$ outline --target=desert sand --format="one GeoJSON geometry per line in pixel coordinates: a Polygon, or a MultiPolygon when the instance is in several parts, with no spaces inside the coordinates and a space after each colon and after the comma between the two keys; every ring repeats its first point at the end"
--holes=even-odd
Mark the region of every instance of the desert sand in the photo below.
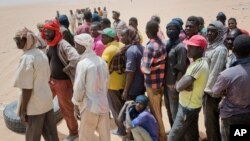
{"type": "MultiPolygon", "coordinates": [[[[13,37],[18,29],[26,27],[37,33],[36,24],[45,20],[54,18],[56,14],[56,10],[59,10],[61,14],[65,14],[69,15],[69,11],[70,9],[74,10],[78,8],[84,8],[88,7],[92,9],[99,6],[101,7],[106,6],[108,11],[108,15],[112,23],[111,14],[111,10],[117,10],[121,12],[121,19],[127,22],[129,18],[133,16],[138,18],[139,24],[139,29],[143,34],[145,31],[145,25],[152,15],[157,15],[161,17],[161,27],[164,32],[166,24],[174,17],[179,17],[186,21],[187,17],[192,15],[204,17],[206,26],[212,21],[214,20],[218,12],[222,11],[226,14],[227,18],[234,17],[237,19],[239,27],[250,31],[250,19],[249,15],[250,11],[250,0],[172,0],[69,0],[11,0],[1,0],[0,5],[0,29],[1,33],[0,44],[0,58],[1,62],[0,71],[0,141],[18,141],[25,140],[24,135],[15,133],[9,130],[5,125],[2,113],[5,105],[17,99],[18,89],[12,87],[15,74],[15,70],[18,64],[22,51],[18,50],[14,44],[13,37]]],[[[61,141],[68,133],[65,121],[61,121],[58,125],[58,133],[61,141]]],[[[166,110],[163,104],[162,109],[164,122],[166,130],[169,130],[168,120],[166,114],[166,110]]],[[[203,115],[201,111],[199,122],[200,130],[204,132],[203,115]]],[[[122,139],[112,135],[112,141],[118,141],[122,139]]],[[[144,33],[144,44],[146,43],[147,39],[144,33]]],[[[116,129],[114,124],[112,121],[112,129],[116,129]]]]}

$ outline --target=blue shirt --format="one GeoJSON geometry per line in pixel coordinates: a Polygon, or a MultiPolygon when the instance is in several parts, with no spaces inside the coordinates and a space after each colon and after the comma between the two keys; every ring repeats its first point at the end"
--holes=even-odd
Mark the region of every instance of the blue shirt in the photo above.
{"type": "Polygon", "coordinates": [[[135,75],[134,80],[128,93],[131,96],[143,95],[145,92],[144,81],[144,77],[140,69],[141,60],[143,55],[143,47],[140,45],[131,45],[127,50],[125,56],[126,54],[126,72],[135,72],[135,75]]]}
{"type": "Polygon", "coordinates": [[[132,125],[133,127],[138,126],[139,126],[145,129],[150,135],[153,141],[158,141],[159,129],[157,122],[154,116],[146,109],[147,110],[145,110],[139,114],[140,115],[133,120],[132,121],[132,125]]]}

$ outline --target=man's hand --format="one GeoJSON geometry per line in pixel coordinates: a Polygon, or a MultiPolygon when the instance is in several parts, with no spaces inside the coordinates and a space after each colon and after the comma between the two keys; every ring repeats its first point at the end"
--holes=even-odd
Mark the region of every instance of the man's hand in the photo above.
{"type": "Polygon", "coordinates": [[[176,89],[175,85],[167,85],[168,88],[172,91],[174,91],[176,89]]]}
{"type": "Polygon", "coordinates": [[[78,106],[76,105],[74,105],[74,116],[76,120],[80,120],[81,119],[80,116],[80,111],[78,106]]]}
{"type": "Polygon", "coordinates": [[[193,89],[193,84],[191,85],[184,90],[188,91],[192,91],[193,89]]]}
{"type": "Polygon", "coordinates": [[[23,124],[26,124],[28,121],[27,117],[27,113],[26,109],[23,105],[22,103],[20,111],[20,119],[23,124]]]}
{"type": "Polygon", "coordinates": [[[124,101],[127,101],[128,97],[128,92],[127,91],[123,91],[122,98],[124,101]]]}

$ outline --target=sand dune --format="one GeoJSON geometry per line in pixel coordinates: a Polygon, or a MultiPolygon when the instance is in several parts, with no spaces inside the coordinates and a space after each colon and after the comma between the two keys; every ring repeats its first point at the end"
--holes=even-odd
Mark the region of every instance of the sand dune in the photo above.
{"type": "MultiPolygon", "coordinates": [[[[0,5],[0,30],[2,34],[0,41],[0,58],[1,62],[0,73],[0,111],[2,111],[5,105],[17,99],[18,89],[13,88],[13,82],[15,71],[22,51],[16,49],[16,47],[12,38],[17,30],[23,28],[24,26],[31,29],[36,32],[36,23],[47,19],[51,19],[55,17],[56,13],[55,11],[58,10],[63,14],[68,14],[70,9],[84,8],[88,7],[91,8],[101,6],[101,7],[106,6],[110,17],[112,10],[119,10],[121,13],[121,19],[127,22],[129,18],[133,16],[138,18],[139,22],[139,30],[144,33],[145,31],[145,25],[152,15],[157,15],[161,17],[161,27],[165,33],[165,26],[173,17],[180,17],[185,21],[187,17],[192,15],[204,17],[206,26],[210,22],[214,20],[216,15],[219,11],[223,11],[227,16],[227,18],[234,17],[238,19],[238,26],[249,31],[250,31],[250,19],[249,15],[250,11],[250,1],[248,0],[196,0],[117,0],[74,0],[70,1],[66,0],[39,0],[34,2],[33,0],[1,0],[0,5]]],[[[24,140],[24,136],[12,132],[6,128],[1,113],[0,118],[0,128],[1,136],[0,141],[17,141],[24,140]]],[[[60,139],[64,138],[67,134],[67,129],[64,120],[58,127],[60,139]]],[[[164,120],[167,130],[169,129],[167,122],[166,111],[164,107],[163,108],[164,120]]],[[[201,131],[202,129],[204,132],[203,121],[201,117],[200,122],[201,131]]],[[[112,140],[115,141],[120,140],[120,138],[112,136],[112,140]]],[[[147,41],[145,34],[144,35],[144,41],[147,41]]]]}

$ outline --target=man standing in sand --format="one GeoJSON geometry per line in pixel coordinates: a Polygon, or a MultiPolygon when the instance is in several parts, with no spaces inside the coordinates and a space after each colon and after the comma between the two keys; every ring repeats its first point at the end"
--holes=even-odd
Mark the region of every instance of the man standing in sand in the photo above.
{"type": "Polygon", "coordinates": [[[90,27],[92,20],[92,15],[91,11],[87,10],[84,12],[84,20],[85,20],[83,24],[78,27],[77,27],[76,31],[76,35],[78,35],[84,33],[90,34],[90,27]]]}
{"type": "Polygon", "coordinates": [[[70,20],[71,31],[74,35],[75,34],[76,26],[76,15],[72,12],[74,11],[70,10],[70,15],[69,20],[70,18],[69,22],[70,20]]]}
{"type": "Polygon", "coordinates": [[[14,38],[15,41],[18,48],[19,49],[23,50],[23,54],[20,61],[17,71],[16,78],[15,77],[14,87],[20,88],[22,91],[21,97],[19,103],[20,107],[16,108],[19,109],[18,114],[20,117],[22,122],[26,122],[26,132],[25,137],[26,141],[41,141],[41,134],[46,141],[59,141],[57,133],[56,122],[54,118],[53,105],[53,101],[52,94],[48,82],[50,78],[50,70],[47,56],[42,52],[36,48],[37,39],[33,32],[25,28],[18,32],[14,38]]]}
{"type": "Polygon", "coordinates": [[[102,57],[106,62],[108,64],[110,75],[110,79],[108,89],[108,95],[107,95],[109,103],[109,106],[112,112],[115,122],[118,127],[119,128],[115,131],[113,133],[117,135],[125,135],[125,128],[123,124],[120,124],[119,120],[118,122],[118,116],[121,109],[124,104],[124,102],[122,99],[122,94],[124,89],[125,83],[125,73],[120,73],[117,71],[112,71],[110,70],[111,66],[111,62],[114,57],[118,51],[122,48],[123,44],[120,43],[115,40],[116,34],[115,30],[112,28],[107,28],[100,32],[102,36],[102,41],[103,43],[106,47],[102,55],[102,57]]]}
{"type": "Polygon", "coordinates": [[[161,107],[163,92],[163,86],[165,70],[165,62],[166,52],[165,47],[161,40],[158,36],[157,34],[159,29],[159,24],[152,20],[147,23],[146,28],[146,33],[148,37],[150,40],[144,50],[143,57],[141,63],[141,70],[144,75],[145,81],[145,85],[148,97],[149,97],[150,105],[150,110],[156,119],[160,128],[159,141],[166,141],[166,135],[164,126],[162,118],[162,114],[161,107]]]}
{"type": "Polygon", "coordinates": [[[113,15],[112,19],[113,18],[114,19],[113,26],[117,34],[118,41],[120,41],[121,37],[121,31],[127,27],[126,23],[120,19],[120,12],[116,11],[112,11],[113,15]]]}
{"type": "Polygon", "coordinates": [[[102,30],[101,29],[101,25],[100,22],[93,22],[90,27],[90,34],[94,39],[94,44],[92,50],[93,48],[93,50],[96,54],[97,55],[101,57],[103,52],[105,48],[105,47],[101,40],[101,35],[98,31],[102,30]]]}
{"type": "Polygon", "coordinates": [[[223,34],[224,36],[223,30],[224,26],[223,25],[220,21],[214,21],[209,24],[207,30],[208,46],[205,52],[205,56],[209,66],[209,76],[206,87],[204,91],[203,102],[203,107],[205,123],[207,137],[208,141],[221,141],[220,129],[219,114],[218,107],[221,100],[221,98],[216,98],[212,97],[213,95],[212,89],[221,71],[225,68],[227,55],[227,48],[224,46],[223,41],[223,34]]]}
{"type": "Polygon", "coordinates": [[[177,82],[176,86],[176,90],[180,92],[179,95],[179,105],[177,114],[170,132],[168,137],[168,141],[184,141],[182,140],[191,141],[198,141],[199,139],[198,121],[199,117],[199,113],[201,109],[202,105],[202,97],[204,89],[205,88],[209,73],[209,69],[208,64],[203,56],[205,50],[207,46],[207,42],[205,38],[200,35],[194,35],[189,40],[183,41],[187,44],[188,50],[188,57],[193,58],[194,61],[190,64],[184,76],[177,82]]]}
{"type": "Polygon", "coordinates": [[[64,141],[72,141],[78,137],[78,125],[76,120],[74,117],[74,106],[72,102],[71,103],[71,99],[73,95],[73,87],[72,83],[74,82],[75,69],[79,59],[79,56],[77,52],[74,47],[71,46],[68,42],[63,39],[62,40],[62,35],[60,31],[60,27],[58,21],[54,20],[49,22],[44,25],[43,38],[46,39],[47,43],[49,47],[47,54],[49,60],[51,72],[51,78],[49,82],[52,91],[54,96],[57,95],[59,103],[60,108],[63,116],[66,121],[67,125],[69,129],[69,134],[65,139],[64,141]]]}
{"type": "Polygon", "coordinates": [[[110,131],[109,108],[107,96],[109,78],[109,73],[107,65],[105,61],[100,57],[96,55],[92,48],[94,43],[94,39],[88,34],[81,34],[74,37],[75,45],[76,49],[80,55],[80,61],[77,65],[75,82],[74,83],[74,94],[71,101],[75,104],[74,109],[75,114],[74,114],[76,118],[80,117],[81,122],[80,126],[79,135],[79,141],[94,141],[95,135],[96,130],[99,134],[99,141],[110,141],[110,131]]]}

